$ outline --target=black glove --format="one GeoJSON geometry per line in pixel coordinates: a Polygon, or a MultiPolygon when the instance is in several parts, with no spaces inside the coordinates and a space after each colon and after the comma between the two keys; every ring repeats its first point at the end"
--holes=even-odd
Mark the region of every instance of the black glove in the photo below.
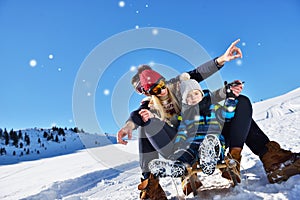
{"type": "Polygon", "coordinates": [[[231,88],[232,87],[239,85],[244,83],[245,82],[240,83],[242,82],[236,81],[229,83],[226,81],[224,83],[226,91],[226,98],[235,99],[236,97],[233,92],[231,88]]]}

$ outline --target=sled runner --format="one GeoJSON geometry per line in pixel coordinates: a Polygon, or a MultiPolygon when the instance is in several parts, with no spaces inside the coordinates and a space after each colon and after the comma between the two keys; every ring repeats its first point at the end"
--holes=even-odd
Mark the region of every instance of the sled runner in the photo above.
{"type": "MultiPolygon", "coordinates": [[[[234,160],[227,157],[224,159],[224,163],[217,164],[216,167],[216,168],[222,170],[228,170],[231,177],[231,186],[234,187],[238,184],[236,173],[234,173],[236,164],[234,160]]],[[[190,179],[191,187],[192,187],[194,196],[198,195],[197,194],[197,189],[195,186],[195,181],[192,175],[196,173],[204,172],[203,171],[202,169],[198,164],[197,168],[193,168],[191,167],[187,168],[187,174],[183,177],[186,179],[190,179]]]]}

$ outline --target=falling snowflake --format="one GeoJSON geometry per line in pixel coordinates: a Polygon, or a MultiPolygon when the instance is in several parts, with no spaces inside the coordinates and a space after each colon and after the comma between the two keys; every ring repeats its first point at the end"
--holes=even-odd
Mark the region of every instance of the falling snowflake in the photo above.
{"type": "Polygon", "coordinates": [[[89,91],[87,94],[87,96],[91,96],[92,95],[89,91]]]}
{"type": "Polygon", "coordinates": [[[107,95],[106,96],[110,94],[110,91],[107,89],[105,89],[103,93],[105,94],[103,95],[107,95]]]}
{"type": "Polygon", "coordinates": [[[144,6],[147,8],[150,6],[147,4],[144,6]]]}
{"type": "Polygon", "coordinates": [[[61,72],[62,70],[62,68],[58,68],[58,71],[61,72]]]}
{"type": "Polygon", "coordinates": [[[157,35],[158,33],[158,29],[153,29],[152,32],[153,35],[157,35]]]}
{"type": "Polygon", "coordinates": [[[29,65],[32,67],[36,67],[37,63],[38,62],[34,59],[33,59],[29,61],[29,65]]]}
{"type": "Polygon", "coordinates": [[[137,25],[136,24],[135,29],[139,29],[139,26],[137,25]]]}
{"type": "Polygon", "coordinates": [[[139,11],[137,9],[136,14],[139,14],[139,11]]]}
{"type": "Polygon", "coordinates": [[[152,67],[155,65],[155,62],[153,61],[151,61],[147,64],[152,67]]]}
{"type": "Polygon", "coordinates": [[[236,64],[239,66],[243,65],[242,64],[242,59],[241,61],[240,59],[236,61],[236,64]]]}
{"type": "Polygon", "coordinates": [[[261,43],[259,42],[256,44],[259,46],[261,46],[261,43]]]}
{"type": "Polygon", "coordinates": [[[119,7],[124,7],[125,6],[125,2],[123,1],[119,1],[119,7]]]}
{"type": "Polygon", "coordinates": [[[54,58],[53,54],[49,54],[48,58],[51,60],[54,58]]]}
{"type": "Polygon", "coordinates": [[[135,66],[131,66],[130,69],[131,72],[137,71],[136,70],[137,67],[135,66]]]}
{"type": "Polygon", "coordinates": [[[244,42],[243,41],[242,46],[246,46],[246,43],[244,42]]]}

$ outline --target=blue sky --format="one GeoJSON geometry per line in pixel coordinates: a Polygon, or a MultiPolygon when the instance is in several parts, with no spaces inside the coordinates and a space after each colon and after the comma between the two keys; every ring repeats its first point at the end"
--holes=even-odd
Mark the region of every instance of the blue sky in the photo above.
{"type": "MultiPolygon", "coordinates": [[[[254,102],[280,95],[300,87],[299,75],[300,67],[298,60],[300,53],[300,2],[296,0],[284,0],[223,1],[211,0],[207,1],[193,0],[188,1],[128,0],[121,1],[115,0],[45,0],[41,1],[35,0],[0,0],[0,72],[1,76],[0,127],[11,129],[35,127],[49,127],[55,124],[62,127],[73,127],[77,125],[74,115],[74,90],[76,81],[81,81],[88,87],[90,78],[78,80],[82,64],[89,59],[89,55],[111,37],[127,31],[155,27],[176,31],[189,37],[199,43],[212,58],[221,55],[235,39],[240,38],[241,42],[237,45],[243,50],[243,59],[236,62],[228,63],[220,72],[222,79],[230,81],[240,79],[245,81],[245,88],[243,92],[254,102]]],[[[140,49],[120,56],[107,66],[97,83],[96,90],[85,93],[94,100],[94,114],[100,127],[100,132],[116,133],[129,111],[137,107],[141,96],[134,94],[130,89],[130,99],[120,99],[116,93],[116,88],[120,89],[120,82],[126,89],[130,88],[130,83],[126,84],[122,81],[134,74],[134,67],[143,63],[158,63],[171,68],[179,73],[189,70],[193,67],[190,63],[174,54],[156,49],[140,49]],[[117,107],[115,102],[120,102],[117,107]]],[[[116,52],[123,44],[107,47],[107,54],[116,52]]],[[[83,129],[98,132],[93,126],[86,125],[83,129]]],[[[87,114],[82,116],[88,121],[91,117],[87,114]]],[[[100,61],[106,54],[98,55],[100,61]]],[[[84,110],[85,105],[78,105],[84,110]]],[[[136,41],[125,41],[130,44],[136,41]]]]}

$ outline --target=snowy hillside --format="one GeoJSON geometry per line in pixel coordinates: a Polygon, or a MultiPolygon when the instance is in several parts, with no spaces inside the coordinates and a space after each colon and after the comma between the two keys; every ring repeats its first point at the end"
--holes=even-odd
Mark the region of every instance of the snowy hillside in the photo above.
{"type": "Polygon", "coordinates": [[[29,161],[34,160],[73,153],[79,150],[87,148],[103,146],[109,144],[116,143],[116,138],[111,136],[105,135],[100,135],[85,133],[83,131],[79,131],[77,128],[71,129],[65,129],[54,127],[51,129],[45,129],[37,128],[20,130],[16,131],[12,130],[9,131],[0,129],[0,164],[12,164],[17,163],[23,161],[29,161]]]}
{"type": "MultiPolygon", "coordinates": [[[[140,181],[140,172],[137,153],[138,145],[136,140],[131,140],[126,146],[115,144],[81,150],[70,154],[7,165],[0,166],[0,199],[8,200],[23,199],[52,199],[77,200],[81,199],[106,200],[134,200],[138,199],[139,192],[136,188],[140,181]]],[[[206,176],[199,174],[204,186],[199,194],[200,199],[234,199],[238,200],[243,199],[272,199],[282,200],[286,199],[293,200],[299,199],[300,189],[300,175],[294,176],[287,181],[280,184],[269,184],[265,175],[262,164],[257,157],[245,146],[242,156],[242,172],[243,179],[241,184],[234,188],[229,188],[229,183],[216,172],[211,176],[206,176]]],[[[269,137],[280,143],[284,148],[289,149],[295,152],[300,152],[300,139],[299,135],[300,131],[300,88],[284,95],[254,104],[254,118],[269,137]]],[[[180,179],[165,178],[161,180],[161,184],[169,199],[184,199],[180,186],[180,179]]],[[[185,199],[199,199],[191,195],[185,199]]]]}
{"type": "Polygon", "coordinates": [[[300,111],[300,88],[298,88],[284,95],[260,102],[258,102],[253,105],[254,111],[254,117],[256,121],[263,120],[271,118],[277,118],[281,116],[287,115],[288,116],[293,113],[298,112],[300,111]]]}

